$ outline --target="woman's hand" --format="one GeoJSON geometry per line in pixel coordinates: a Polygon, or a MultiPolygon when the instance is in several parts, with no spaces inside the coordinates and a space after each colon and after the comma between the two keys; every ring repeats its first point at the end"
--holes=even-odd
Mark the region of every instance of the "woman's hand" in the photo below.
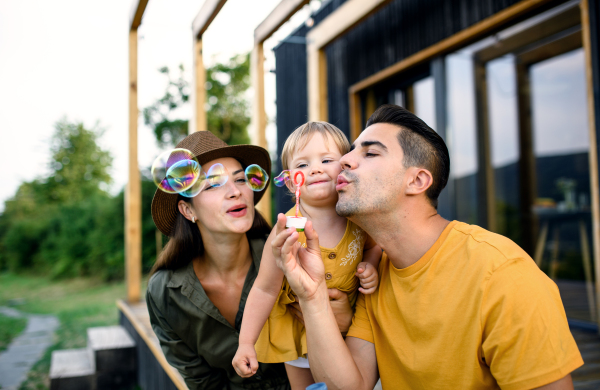
{"type": "Polygon", "coordinates": [[[239,376],[243,378],[247,378],[253,376],[257,372],[258,368],[258,363],[255,350],[254,345],[248,344],[240,344],[235,355],[233,359],[232,364],[236,372],[239,376]]]}
{"type": "MultiPolygon", "coordinates": [[[[354,314],[348,298],[347,294],[337,289],[328,289],[330,301],[330,305],[340,331],[344,335],[347,333],[351,324],[353,315],[354,314]]],[[[297,302],[289,305],[292,313],[304,325],[304,320],[301,309],[297,302]]]]}

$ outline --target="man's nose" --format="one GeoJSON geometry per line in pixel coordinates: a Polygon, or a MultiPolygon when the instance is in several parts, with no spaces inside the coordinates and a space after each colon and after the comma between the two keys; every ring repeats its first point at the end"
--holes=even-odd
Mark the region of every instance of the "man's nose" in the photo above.
{"type": "Polygon", "coordinates": [[[353,155],[353,151],[352,151],[341,157],[340,161],[339,161],[343,170],[346,169],[353,169],[356,167],[356,163],[353,155]]]}

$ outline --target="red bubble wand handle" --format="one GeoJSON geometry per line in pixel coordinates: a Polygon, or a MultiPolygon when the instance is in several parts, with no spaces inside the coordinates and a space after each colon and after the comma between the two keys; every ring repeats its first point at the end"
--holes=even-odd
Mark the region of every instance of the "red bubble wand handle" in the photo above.
{"type": "Polygon", "coordinates": [[[299,171],[294,174],[294,182],[296,185],[296,189],[295,193],[296,199],[296,218],[298,217],[299,211],[300,188],[305,182],[305,178],[304,174],[300,171],[299,171]],[[298,181],[298,175],[302,176],[301,177],[301,181],[298,181]]]}

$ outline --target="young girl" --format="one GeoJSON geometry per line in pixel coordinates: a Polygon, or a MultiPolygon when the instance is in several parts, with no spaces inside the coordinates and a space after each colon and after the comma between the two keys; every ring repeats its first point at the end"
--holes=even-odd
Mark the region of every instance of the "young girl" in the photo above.
{"type": "MultiPolygon", "coordinates": [[[[337,215],[335,209],[338,197],[335,189],[338,175],[341,171],[340,158],[350,150],[350,144],[342,132],[334,126],[325,122],[309,122],[296,129],[286,140],[281,157],[283,168],[289,171],[292,179],[298,170],[304,173],[305,181],[301,188],[300,213],[313,223],[313,227],[319,234],[320,249],[325,266],[325,277],[328,288],[336,288],[348,294],[351,305],[355,304],[358,290],[366,294],[374,292],[378,282],[376,270],[381,256],[381,250],[363,230],[345,218],[337,215]]],[[[284,362],[292,389],[304,389],[314,382],[308,365],[305,330],[303,325],[288,308],[288,304],[295,302],[293,293],[282,272],[276,265],[270,246],[275,234],[274,228],[265,246],[258,276],[249,294],[244,313],[239,340],[239,346],[232,363],[237,373],[242,377],[251,377],[256,371],[258,361],[266,363],[284,362]]],[[[286,182],[290,191],[295,192],[295,185],[292,180],[286,182]]],[[[305,247],[307,238],[300,232],[299,242],[305,247]]],[[[295,207],[285,215],[295,215],[295,207]]]]}

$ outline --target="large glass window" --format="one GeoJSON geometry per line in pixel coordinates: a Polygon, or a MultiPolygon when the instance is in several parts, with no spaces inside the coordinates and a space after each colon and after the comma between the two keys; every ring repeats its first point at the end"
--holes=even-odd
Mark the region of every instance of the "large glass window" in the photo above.
{"type": "Polygon", "coordinates": [[[471,55],[467,52],[460,52],[446,57],[446,63],[448,123],[446,137],[450,154],[451,166],[448,190],[452,192],[451,197],[454,204],[452,218],[472,224],[479,224],[477,213],[479,200],[478,195],[478,172],[477,143],[475,109],[473,65],[471,55]]]}
{"type": "Polygon", "coordinates": [[[510,238],[522,246],[522,218],[520,210],[520,161],[517,101],[517,84],[515,64],[515,56],[510,54],[491,61],[486,64],[486,81],[488,97],[489,130],[490,152],[490,162],[493,173],[493,188],[495,200],[495,231],[510,238]]]}

